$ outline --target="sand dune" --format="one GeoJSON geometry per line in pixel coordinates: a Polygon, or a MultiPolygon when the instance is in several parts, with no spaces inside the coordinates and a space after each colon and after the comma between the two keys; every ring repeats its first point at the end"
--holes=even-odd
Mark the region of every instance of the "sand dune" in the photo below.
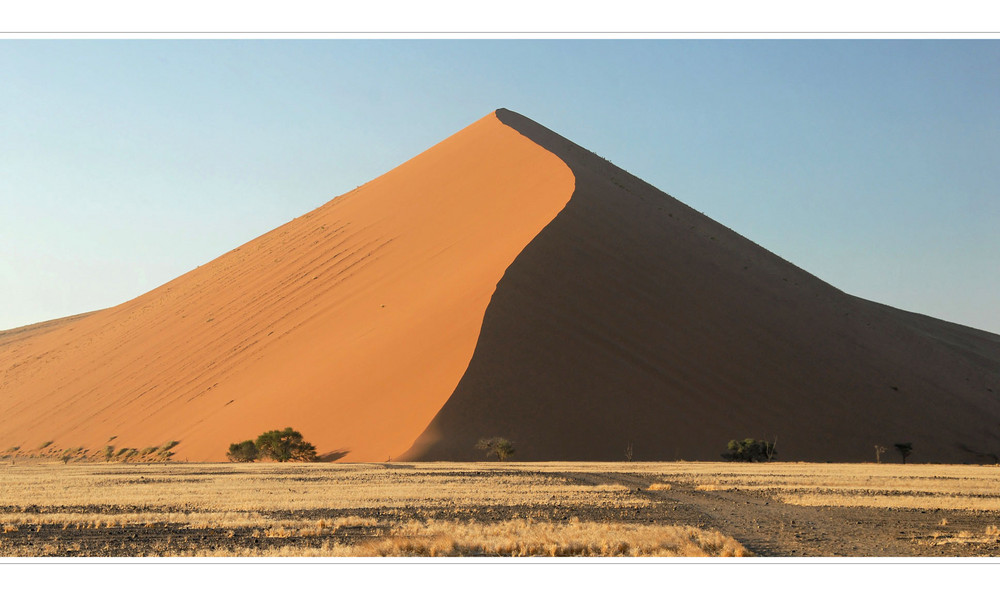
{"type": "Polygon", "coordinates": [[[503,277],[488,308],[476,352],[457,389],[406,457],[418,459],[472,459],[480,456],[470,447],[478,436],[502,435],[516,442],[520,459],[621,460],[629,442],[638,459],[717,459],[730,438],[778,438],[778,453],[787,460],[862,461],[874,459],[874,444],[914,443],[913,461],[975,461],[959,444],[1000,453],[1000,336],[852,298],[609,163],[516,113],[500,110],[499,118],[558,156],[572,168],[577,188],[565,209],[527,246],[503,277]]]}
{"type": "Polygon", "coordinates": [[[179,439],[178,459],[220,461],[229,443],[272,428],[295,426],[322,451],[346,450],[344,461],[482,458],[472,445],[479,437],[501,435],[516,441],[519,459],[621,460],[629,442],[637,459],[717,459],[729,438],[777,436],[781,459],[853,461],[872,459],[874,443],[914,442],[912,461],[974,461],[964,446],[982,452],[1000,452],[1000,337],[848,296],[523,116],[500,109],[385,175],[137,299],[108,310],[0,333],[0,447],[55,441],[57,446],[99,449],[115,434],[114,444],[141,447],[179,439]]]}
{"type": "Polygon", "coordinates": [[[346,460],[384,460],[406,450],[448,398],[471,359],[486,306],[504,270],[531,239],[565,204],[573,191],[573,176],[561,161],[490,115],[389,173],[131,302],[81,318],[10,335],[11,341],[0,346],[0,451],[10,445],[33,447],[49,439],[64,447],[81,445],[96,450],[108,442],[140,448],[178,439],[178,459],[221,460],[229,444],[272,428],[296,427],[322,451],[349,450],[346,460]]]}

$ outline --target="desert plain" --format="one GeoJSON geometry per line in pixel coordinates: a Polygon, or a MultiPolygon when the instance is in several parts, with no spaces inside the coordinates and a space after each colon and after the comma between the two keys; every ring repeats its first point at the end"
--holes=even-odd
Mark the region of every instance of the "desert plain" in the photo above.
{"type": "Polygon", "coordinates": [[[259,557],[553,556],[920,557],[995,556],[1000,552],[1000,468],[992,466],[869,464],[653,462],[417,463],[93,464],[20,462],[0,468],[0,557],[125,557],[166,556],[259,557]]]}

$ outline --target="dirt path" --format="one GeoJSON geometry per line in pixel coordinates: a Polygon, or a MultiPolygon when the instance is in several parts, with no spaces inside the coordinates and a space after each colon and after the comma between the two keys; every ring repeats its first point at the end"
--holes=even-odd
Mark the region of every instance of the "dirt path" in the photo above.
{"type": "Polygon", "coordinates": [[[764,491],[699,491],[691,484],[672,482],[670,491],[649,491],[650,479],[641,475],[624,473],[561,473],[562,477],[585,484],[622,484],[653,502],[664,523],[675,523],[715,529],[736,539],[756,555],[774,557],[835,556],[878,557],[996,555],[1000,552],[999,546],[951,544],[937,545],[931,537],[946,514],[951,532],[966,527],[979,530],[994,517],[975,512],[859,507],[812,507],[786,504],[773,498],[764,491]]]}

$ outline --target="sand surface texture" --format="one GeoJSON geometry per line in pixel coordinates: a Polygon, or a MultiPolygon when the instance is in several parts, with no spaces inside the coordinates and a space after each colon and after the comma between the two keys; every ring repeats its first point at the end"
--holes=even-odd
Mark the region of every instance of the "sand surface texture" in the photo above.
{"type": "Polygon", "coordinates": [[[637,460],[717,459],[730,439],[777,437],[779,460],[872,461],[874,445],[913,442],[912,462],[992,462],[988,453],[1000,453],[1000,336],[902,311],[849,296],[523,116],[501,109],[387,174],[129,303],[97,313],[0,333],[0,449],[54,441],[57,447],[101,448],[107,442],[139,448],[178,439],[177,459],[222,460],[228,444],[273,428],[294,426],[322,452],[345,452],[344,461],[482,459],[475,440],[498,435],[513,439],[521,460],[621,460],[629,443],[637,460]]]}
{"type": "Polygon", "coordinates": [[[291,425],[322,451],[348,451],[344,460],[383,461],[406,450],[452,393],[471,357],[488,302],[501,275],[522,249],[565,205],[575,182],[566,164],[490,115],[385,175],[131,302],[86,316],[0,334],[0,450],[19,444],[26,450],[51,439],[59,447],[85,446],[95,451],[107,443],[138,448],[179,439],[175,459],[223,461],[229,443],[291,425]]]}
{"type": "Polygon", "coordinates": [[[984,461],[965,450],[1000,452],[1000,336],[901,311],[849,296],[571,142],[516,113],[500,109],[498,117],[565,161],[576,178],[575,193],[564,210],[527,246],[504,275],[489,306],[474,357],[455,392],[408,455],[416,459],[471,459],[479,456],[472,447],[477,437],[501,435],[515,442],[518,458],[529,460],[621,460],[629,442],[636,460],[718,460],[730,439],[776,437],[780,459],[820,461],[872,461],[875,443],[887,446],[892,457],[895,442],[913,442],[912,461],[984,461]]]}

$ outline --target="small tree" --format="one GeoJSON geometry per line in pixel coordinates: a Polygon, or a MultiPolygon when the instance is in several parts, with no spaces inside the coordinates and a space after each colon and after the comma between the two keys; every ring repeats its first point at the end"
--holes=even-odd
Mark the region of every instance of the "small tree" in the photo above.
{"type": "Polygon", "coordinates": [[[294,461],[314,461],[316,457],[316,448],[311,444],[304,441],[301,433],[287,426],[284,430],[274,430],[263,433],[258,437],[255,443],[259,457],[272,459],[279,462],[294,461]]]}
{"type": "Polygon", "coordinates": [[[239,443],[234,443],[230,445],[227,455],[228,459],[233,462],[250,462],[255,461],[258,457],[258,450],[253,440],[247,440],[239,443]]]}
{"type": "Polygon", "coordinates": [[[904,463],[905,465],[907,457],[908,457],[912,451],[912,443],[909,442],[905,443],[897,443],[893,445],[899,452],[902,458],[903,465],[904,463]]]}
{"type": "Polygon", "coordinates": [[[773,443],[762,440],[758,440],[751,438],[747,438],[742,441],[734,440],[729,441],[727,447],[728,451],[722,454],[723,459],[730,461],[751,462],[759,462],[770,461],[778,455],[773,443]]]}
{"type": "Polygon", "coordinates": [[[625,448],[625,460],[630,463],[633,459],[633,445],[630,441],[625,448]]]}
{"type": "Polygon", "coordinates": [[[507,439],[502,437],[493,437],[491,438],[485,438],[481,439],[476,443],[475,447],[486,452],[487,459],[492,455],[496,455],[499,461],[505,461],[516,452],[513,443],[507,439]]]}
{"type": "Polygon", "coordinates": [[[881,463],[880,459],[882,454],[886,453],[886,449],[884,446],[876,444],[874,447],[876,455],[876,463],[879,464],[881,463]]]}

